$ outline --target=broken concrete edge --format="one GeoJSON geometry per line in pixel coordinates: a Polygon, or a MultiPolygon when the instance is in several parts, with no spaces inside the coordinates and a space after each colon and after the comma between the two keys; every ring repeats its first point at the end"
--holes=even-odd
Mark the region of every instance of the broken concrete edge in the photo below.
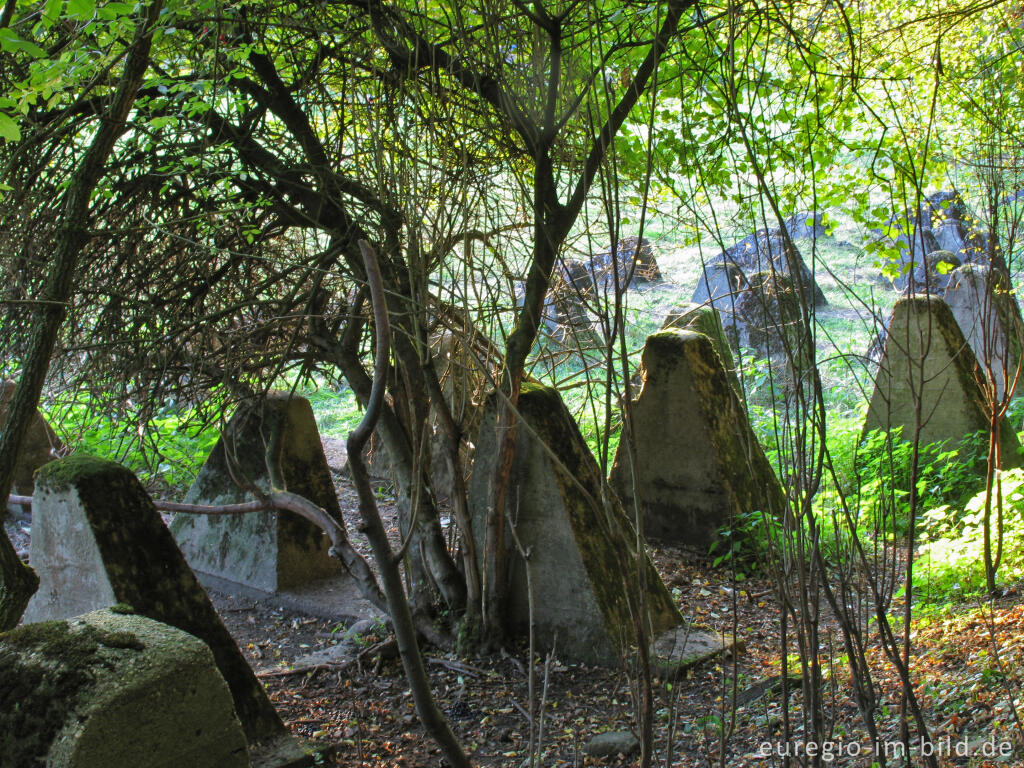
{"type": "Polygon", "coordinates": [[[652,672],[667,677],[673,677],[701,664],[722,655],[738,653],[743,644],[735,637],[731,640],[702,626],[690,625],[672,628],[662,633],[651,642],[650,661],[652,672]]]}

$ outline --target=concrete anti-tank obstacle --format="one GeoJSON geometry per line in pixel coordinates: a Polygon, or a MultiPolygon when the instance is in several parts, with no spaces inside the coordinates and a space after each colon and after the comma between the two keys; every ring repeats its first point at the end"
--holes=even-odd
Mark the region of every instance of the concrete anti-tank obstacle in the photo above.
{"type": "MultiPolygon", "coordinates": [[[[56,459],[63,450],[63,444],[38,410],[34,414],[29,425],[21,451],[18,455],[12,487],[13,494],[29,497],[32,496],[34,487],[33,474],[42,466],[56,459]]],[[[2,381],[0,385],[0,428],[6,423],[7,416],[16,386],[15,381],[2,381]]],[[[7,510],[14,514],[29,513],[29,507],[22,509],[21,504],[13,505],[8,504],[7,510]]],[[[0,519],[4,515],[0,511],[0,519]]]]}
{"type": "MultiPolygon", "coordinates": [[[[525,384],[519,397],[515,455],[506,504],[521,545],[528,555],[534,603],[532,617],[539,646],[554,650],[560,659],[616,667],[629,659],[636,636],[630,608],[629,587],[644,589],[647,608],[644,624],[650,629],[658,665],[688,666],[723,650],[723,645],[714,635],[683,626],[683,620],[649,558],[643,557],[642,584],[636,584],[635,532],[613,494],[603,494],[600,470],[557,390],[525,384]]],[[[483,551],[489,488],[499,456],[497,431],[498,398],[493,393],[486,403],[469,494],[475,536],[479,551],[483,551]]],[[[527,636],[531,616],[525,563],[514,545],[511,527],[504,534],[509,554],[511,584],[506,614],[507,628],[514,636],[527,636]]]]}
{"type": "MultiPolygon", "coordinates": [[[[944,297],[986,377],[991,376],[997,400],[1002,401],[1007,384],[1013,385],[1022,362],[1022,347],[1024,343],[1024,324],[1007,280],[1001,272],[982,264],[966,264],[951,272],[944,297]]],[[[1024,386],[1022,380],[1013,394],[1018,394],[1024,386]]]]}
{"type": "Polygon", "coordinates": [[[149,496],[131,471],[114,462],[79,454],[47,464],[37,473],[30,561],[40,578],[39,589],[28,605],[26,622],[63,619],[116,604],[127,604],[137,614],[174,626],[206,642],[227,684],[250,745],[290,742],[279,716],[182,555],[149,496]]]}
{"type": "Polygon", "coordinates": [[[54,768],[110,768],[114,766],[146,766],[150,768],[246,768],[250,765],[245,735],[234,710],[232,697],[207,645],[188,633],[144,617],[101,610],[70,620],[27,624],[0,636],[0,764],[7,766],[44,765],[54,768]]]}
{"type": "MultiPolygon", "coordinates": [[[[274,465],[287,490],[311,500],[340,522],[340,508],[310,404],[306,399],[284,393],[270,393],[261,404],[247,403],[240,406],[197,476],[185,499],[186,503],[214,506],[252,501],[251,491],[236,484],[235,478],[251,483],[264,492],[270,489],[268,461],[274,465]]],[[[297,515],[270,509],[260,512],[218,516],[178,514],[170,527],[190,566],[203,577],[209,576],[270,593],[299,586],[340,573],[340,564],[329,555],[330,541],[320,528],[297,515]]]]}
{"type": "Polygon", "coordinates": [[[634,508],[638,489],[645,535],[665,542],[696,547],[705,552],[717,538],[719,530],[737,516],[758,511],[770,517],[782,517],[786,498],[773,470],[751,428],[743,408],[710,338],[694,331],[667,330],[648,337],[643,354],[643,388],[631,405],[632,426],[636,447],[636,467],[632,463],[627,445],[621,441],[608,480],[628,511],[634,508]]]}
{"type": "Polygon", "coordinates": [[[770,230],[759,230],[713,258],[712,262],[733,264],[741,268],[747,279],[752,281],[753,275],[762,272],[781,275],[791,281],[808,305],[818,307],[827,305],[827,301],[796,245],[791,239],[782,236],[777,228],[770,230]]]}
{"type": "Polygon", "coordinates": [[[692,296],[691,303],[698,305],[714,307],[719,313],[723,327],[731,324],[731,318],[735,314],[738,297],[747,287],[747,281],[742,269],[736,264],[729,262],[712,261],[705,266],[692,296]]]}
{"type": "Polygon", "coordinates": [[[662,323],[661,330],[687,330],[702,334],[709,339],[723,366],[736,393],[742,397],[742,391],[733,355],[718,311],[712,306],[703,306],[691,303],[686,305],[671,308],[662,323]]]}
{"type": "MultiPolygon", "coordinates": [[[[990,428],[979,380],[982,375],[974,355],[948,305],[939,297],[915,296],[897,300],[889,321],[884,353],[875,381],[875,386],[864,427],[864,434],[876,429],[886,431],[902,426],[902,440],[913,440],[917,420],[915,412],[919,400],[921,417],[918,438],[924,444],[948,440],[954,448],[966,437],[990,428]]],[[[1020,466],[1019,441],[1012,429],[1005,425],[1000,431],[1000,447],[1003,467],[1020,466]]]]}

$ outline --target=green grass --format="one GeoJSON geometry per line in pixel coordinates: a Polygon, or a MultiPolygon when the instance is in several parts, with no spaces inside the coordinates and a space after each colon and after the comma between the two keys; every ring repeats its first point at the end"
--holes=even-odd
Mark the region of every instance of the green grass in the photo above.
{"type": "MultiPolygon", "coordinates": [[[[965,503],[938,505],[923,514],[924,527],[915,580],[918,599],[924,603],[936,605],[983,597],[985,592],[984,543],[985,489],[981,489],[965,503]]],[[[1001,559],[997,573],[999,586],[1024,581],[1024,470],[1014,469],[1003,473],[1000,481],[1001,501],[993,494],[990,510],[993,550],[1001,549],[1001,559]]]]}
{"type": "Polygon", "coordinates": [[[305,386],[296,392],[310,401],[319,432],[323,435],[344,440],[359,423],[362,418],[362,410],[359,406],[354,392],[347,386],[335,388],[322,383],[318,386],[305,386]]]}

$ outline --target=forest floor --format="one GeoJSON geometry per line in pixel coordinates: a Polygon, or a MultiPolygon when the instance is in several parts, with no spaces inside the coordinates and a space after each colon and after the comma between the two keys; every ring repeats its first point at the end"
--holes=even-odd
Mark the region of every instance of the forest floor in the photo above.
{"type": "MultiPolygon", "coordinates": [[[[344,624],[251,598],[212,593],[217,608],[293,733],[333,747],[335,764],[350,766],[442,766],[446,764],[416,716],[412,698],[384,623],[363,620],[351,636],[344,624]]],[[[654,546],[652,557],[685,617],[739,642],[739,652],[692,668],[677,680],[655,679],[654,766],[717,766],[739,768],[782,765],[777,754],[783,731],[779,611],[773,584],[760,577],[737,582],[726,568],[712,568],[709,560],[678,549],[654,546]]],[[[631,673],[537,658],[532,706],[526,648],[480,658],[466,658],[429,647],[425,652],[435,697],[476,766],[530,766],[530,710],[534,711],[536,766],[633,766],[637,755],[589,756],[582,749],[591,737],[605,731],[635,731],[636,678],[631,673]]],[[[939,766],[1024,766],[1022,667],[1024,663],[1024,598],[1010,593],[998,601],[931,611],[915,621],[912,634],[914,684],[932,737],[942,754],[939,766]]],[[[832,758],[826,765],[871,766],[864,726],[855,702],[839,633],[826,611],[821,620],[820,653],[832,758]]],[[[867,652],[880,705],[877,719],[881,739],[887,744],[898,742],[899,686],[893,666],[873,644],[867,652]]],[[[789,716],[794,740],[802,739],[802,695],[797,674],[790,698],[789,716]]],[[[27,555],[31,524],[9,518],[4,525],[19,551],[27,555]]],[[[355,497],[346,479],[339,479],[338,492],[351,531],[355,528],[355,497]]],[[[393,522],[394,509],[385,503],[381,511],[393,522]]],[[[366,553],[366,546],[356,535],[353,542],[366,553]]]]}
{"type": "MultiPolygon", "coordinates": [[[[654,558],[684,613],[730,637],[735,626],[744,648],[737,655],[701,664],[677,680],[656,679],[655,766],[720,766],[734,768],[781,765],[781,759],[765,752],[780,749],[783,713],[778,682],[780,670],[778,613],[770,584],[754,578],[736,589],[725,574],[674,550],[656,550],[654,558]]],[[[383,629],[370,630],[344,665],[302,670],[290,666],[304,652],[336,642],[341,632],[330,622],[252,606],[231,611],[225,617],[293,733],[334,745],[337,764],[348,766],[444,766],[439,750],[420,726],[402,670],[383,629]]],[[[915,683],[935,743],[948,745],[940,766],[1024,766],[1023,731],[1016,718],[1021,704],[1020,668],[1024,658],[1024,602],[1014,596],[980,608],[965,608],[914,625],[915,683]],[[985,743],[994,744],[995,760],[984,757],[985,743]]],[[[427,648],[426,657],[435,697],[476,766],[529,766],[530,701],[525,648],[485,658],[462,658],[427,648]]],[[[534,712],[543,700],[543,735],[538,737],[538,766],[634,766],[637,755],[588,756],[583,753],[585,742],[600,732],[635,730],[635,679],[626,673],[555,660],[549,664],[546,691],[544,659],[536,659],[534,712]]],[[[863,723],[855,705],[835,628],[823,621],[822,659],[834,757],[826,765],[871,766],[863,723]]],[[[882,706],[879,718],[881,737],[888,745],[898,742],[899,687],[896,677],[880,652],[869,653],[882,706]]],[[[795,741],[801,738],[800,712],[802,697],[797,679],[790,706],[795,741]]]]}
{"type": "MultiPolygon", "coordinates": [[[[761,577],[737,581],[727,567],[713,568],[709,559],[680,549],[654,545],[651,556],[686,619],[739,641],[740,652],[689,669],[679,680],[655,679],[654,766],[763,767],[783,764],[777,753],[783,730],[779,610],[773,583],[761,577]]],[[[223,615],[294,733],[334,745],[337,764],[349,766],[444,766],[439,751],[419,723],[404,675],[384,625],[363,621],[362,634],[348,641],[345,628],[333,622],[252,604],[221,605],[223,615]],[[307,654],[333,646],[340,652],[325,664],[323,654],[303,662],[307,654]]],[[[914,683],[943,766],[1024,766],[1024,730],[1018,718],[1024,701],[1020,670],[1024,664],[1024,598],[1009,593],[1003,599],[981,605],[952,606],[916,620],[912,631],[914,683]],[[988,760],[986,742],[993,745],[994,758],[988,760]]],[[[476,766],[530,766],[530,694],[527,650],[522,647],[484,658],[464,658],[429,647],[425,653],[435,697],[476,766]]],[[[636,678],[629,673],[564,662],[556,657],[535,659],[533,704],[537,766],[633,766],[637,755],[589,756],[582,749],[596,733],[635,730],[636,678]]],[[[838,627],[825,611],[821,620],[820,653],[833,758],[827,765],[871,766],[864,725],[855,703],[838,627]]],[[[878,729],[886,748],[899,742],[899,684],[893,666],[875,645],[867,651],[879,699],[878,729]]],[[[795,679],[788,710],[795,741],[802,738],[799,671],[789,668],[795,679]]],[[[356,500],[347,479],[339,478],[338,491],[350,530],[355,530],[356,500]]],[[[394,523],[394,509],[385,502],[382,516],[394,523]]],[[[353,541],[367,555],[365,542],[353,541]]]]}

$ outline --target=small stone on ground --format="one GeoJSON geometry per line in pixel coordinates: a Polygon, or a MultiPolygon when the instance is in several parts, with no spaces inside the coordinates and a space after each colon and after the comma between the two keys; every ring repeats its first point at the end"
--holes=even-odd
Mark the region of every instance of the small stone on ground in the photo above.
{"type": "Polygon", "coordinates": [[[640,744],[636,736],[631,731],[614,731],[599,734],[591,738],[583,748],[584,753],[593,757],[603,758],[621,754],[626,755],[632,754],[639,750],[640,744]]]}

